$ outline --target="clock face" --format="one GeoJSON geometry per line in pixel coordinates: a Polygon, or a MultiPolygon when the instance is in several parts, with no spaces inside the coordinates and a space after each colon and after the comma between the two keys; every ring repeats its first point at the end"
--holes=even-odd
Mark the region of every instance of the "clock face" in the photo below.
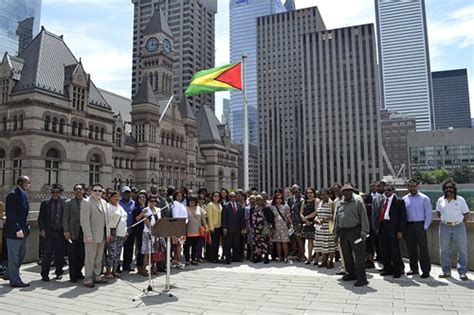
{"type": "Polygon", "coordinates": [[[159,45],[159,40],[155,37],[151,37],[147,40],[146,44],[146,48],[149,52],[153,52],[157,50],[159,45]]]}
{"type": "Polygon", "coordinates": [[[164,39],[163,44],[163,50],[165,54],[170,54],[172,50],[172,47],[170,41],[168,39],[164,39]]]}

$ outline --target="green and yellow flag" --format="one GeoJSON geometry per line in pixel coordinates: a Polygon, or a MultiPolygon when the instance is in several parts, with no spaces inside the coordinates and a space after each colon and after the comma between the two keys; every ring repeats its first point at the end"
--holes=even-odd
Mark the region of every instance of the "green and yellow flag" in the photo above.
{"type": "Polygon", "coordinates": [[[211,92],[221,91],[242,90],[241,67],[241,63],[236,63],[234,64],[229,64],[214,68],[200,71],[194,74],[191,82],[185,93],[186,96],[191,96],[193,95],[211,92]]]}

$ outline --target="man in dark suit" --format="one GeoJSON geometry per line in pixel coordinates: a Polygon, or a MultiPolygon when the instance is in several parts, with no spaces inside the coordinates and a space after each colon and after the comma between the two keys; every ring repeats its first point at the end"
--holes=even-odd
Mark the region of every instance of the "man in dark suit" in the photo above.
{"type": "Polygon", "coordinates": [[[71,283],[77,283],[78,280],[85,279],[81,271],[84,265],[85,253],[83,234],[80,224],[80,210],[84,192],[82,184],[76,184],[74,187],[74,197],[66,201],[64,210],[63,219],[64,238],[66,239],[69,264],[69,275],[71,283]]]}
{"type": "Polygon", "coordinates": [[[399,242],[403,237],[403,231],[405,230],[406,222],[406,211],[405,202],[394,193],[394,187],[391,185],[386,185],[385,190],[383,207],[377,211],[373,211],[372,216],[372,220],[374,225],[374,229],[379,237],[380,245],[382,253],[383,267],[381,271],[381,276],[393,275],[393,278],[399,278],[404,271],[404,266],[401,255],[399,242]]]}
{"type": "Polygon", "coordinates": [[[230,201],[223,207],[222,214],[222,224],[224,239],[224,254],[226,258],[226,263],[230,264],[232,260],[235,261],[241,261],[241,257],[240,244],[241,237],[245,224],[244,219],[244,215],[242,207],[237,201],[237,195],[233,192],[229,193],[230,201]]]}
{"type": "Polygon", "coordinates": [[[51,188],[51,198],[41,201],[38,219],[38,223],[40,234],[45,240],[45,248],[42,261],[41,275],[43,281],[50,281],[49,274],[51,261],[54,253],[55,263],[55,273],[58,280],[62,278],[64,262],[65,240],[63,226],[63,217],[65,206],[65,201],[61,196],[63,189],[60,184],[53,184],[51,188]]]}
{"type": "Polygon", "coordinates": [[[7,243],[8,257],[8,265],[7,274],[9,281],[11,287],[26,287],[30,285],[22,281],[20,277],[20,266],[26,254],[26,244],[29,233],[29,226],[27,223],[27,219],[29,211],[29,203],[25,192],[28,190],[31,182],[28,176],[20,176],[17,180],[18,187],[16,188],[7,195],[6,202],[6,219],[4,227],[4,231],[7,243]]]}

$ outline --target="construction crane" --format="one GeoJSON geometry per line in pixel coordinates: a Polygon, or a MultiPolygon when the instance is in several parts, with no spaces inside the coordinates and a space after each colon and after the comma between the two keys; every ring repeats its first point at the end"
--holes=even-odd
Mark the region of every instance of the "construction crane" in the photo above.
{"type": "Polygon", "coordinates": [[[393,177],[397,177],[396,174],[396,173],[388,156],[383,146],[381,146],[381,149],[382,155],[388,167],[390,172],[393,177]]]}

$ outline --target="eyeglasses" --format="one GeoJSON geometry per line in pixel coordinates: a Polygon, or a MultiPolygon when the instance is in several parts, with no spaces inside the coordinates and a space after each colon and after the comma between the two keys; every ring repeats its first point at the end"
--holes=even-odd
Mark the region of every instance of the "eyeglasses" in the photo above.
{"type": "Polygon", "coordinates": [[[407,187],[411,188],[415,188],[418,186],[416,185],[410,185],[407,187]]]}
{"type": "Polygon", "coordinates": [[[80,188],[75,188],[75,191],[82,191],[84,189],[80,188]]]}
{"type": "Polygon", "coordinates": [[[102,190],[100,189],[94,189],[91,191],[96,192],[102,192],[102,190]]]}
{"type": "Polygon", "coordinates": [[[156,200],[149,200],[149,202],[153,202],[154,203],[158,201],[156,200]]]}
{"type": "Polygon", "coordinates": [[[313,194],[315,193],[311,191],[307,191],[309,192],[306,192],[306,194],[313,194]]]}
{"type": "Polygon", "coordinates": [[[391,189],[386,189],[383,191],[390,192],[394,190],[391,189]]]}
{"type": "Polygon", "coordinates": [[[140,196],[137,198],[142,199],[146,199],[146,197],[144,196],[140,196]]]}
{"type": "Polygon", "coordinates": [[[283,200],[283,198],[281,197],[278,197],[274,199],[278,200],[283,200]]]}

